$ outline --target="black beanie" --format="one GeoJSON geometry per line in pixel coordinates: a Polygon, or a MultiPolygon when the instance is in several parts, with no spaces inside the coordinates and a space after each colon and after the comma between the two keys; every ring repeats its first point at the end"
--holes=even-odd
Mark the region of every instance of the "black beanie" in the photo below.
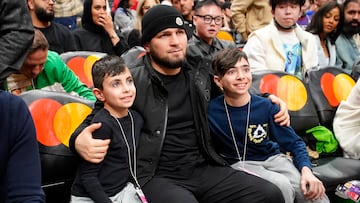
{"type": "Polygon", "coordinates": [[[170,28],[180,28],[185,29],[184,24],[184,20],[182,16],[176,9],[171,6],[165,5],[161,5],[161,4],[153,7],[147,11],[144,15],[142,19],[142,32],[141,43],[144,44],[148,42],[158,33],[165,29],[170,28]]]}

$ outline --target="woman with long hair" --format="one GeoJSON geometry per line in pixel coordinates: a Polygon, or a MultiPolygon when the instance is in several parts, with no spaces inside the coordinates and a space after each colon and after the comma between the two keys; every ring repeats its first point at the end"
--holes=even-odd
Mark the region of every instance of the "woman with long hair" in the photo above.
{"type": "Polygon", "coordinates": [[[123,32],[126,32],[130,31],[135,28],[136,22],[136,11],[129,8],[132,7],[134,5],[135,1],[136,0],[121,0],[116,10],[114,15],[114,19],[115,27],[123,32]]]}
{"type": "Polygon", "coordinates": [[[141,23],[143,15],[152,7],[158,4],[160,4],[160,1],[158,0],[139,0],[138,3],[136,12],[137,20],[136,24],[135,29],[139,30],[141,33],[141,23]]]}
{"type": "Polygon", "coordinates": [[[330,1],[322,6],[314,15],[311,21],[306,30],[310,32],[315,36],[317,43],[317,49],[319,61],[319,67],[331,66],[335,65],[336,59],[336,55],[335,42],[340,33],[342,29],[344,18],[343,12],[340,5],[335,1],[330,1]]]}

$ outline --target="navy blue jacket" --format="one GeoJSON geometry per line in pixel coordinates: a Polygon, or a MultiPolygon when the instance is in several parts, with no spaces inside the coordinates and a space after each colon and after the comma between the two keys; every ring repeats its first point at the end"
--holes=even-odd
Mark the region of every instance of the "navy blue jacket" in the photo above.
{"type": "Polygon", "coordinates": [[[41,170],[40,159],[34,124],[30,113],[27,106],[21,98],[0,90],[0,114],[2,118],[0,124],[0,202],[40,203],[45,202],[45,196],[41,188],[41,170]]]}

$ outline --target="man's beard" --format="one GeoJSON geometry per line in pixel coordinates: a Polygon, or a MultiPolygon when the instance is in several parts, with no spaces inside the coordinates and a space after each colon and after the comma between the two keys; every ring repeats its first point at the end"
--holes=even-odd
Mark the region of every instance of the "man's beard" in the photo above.
{"type": "Polygon", "coordinates": [[[354,20],[349,22],[344,22],[343,29],[344,34],[348,36],[351,36],[360,32],[360,23],[358,21],[354,20]],[[350,24],[354,22],[355,22],[359,25],[355,27],[350,24]]]}
{"type": "Polygon", "coordinates": [[[184,56],[181,60],[180,58],[171,60],[171,59],[166,57],[162,58],[154,51],[151,50],[150,53],[150,55],[153,61],[157,64],[162,67],[164,67],[168,69],[176,69],[183,66],[185,64],[185,60],[184,56]]]}
{"type": "Polygon", "coordinates": [[[51,22],[54,18],[54,12],[47,13],[45,9],[39,7],[35,7],[35,13],[38,19],[42,22],[51,22]]]}

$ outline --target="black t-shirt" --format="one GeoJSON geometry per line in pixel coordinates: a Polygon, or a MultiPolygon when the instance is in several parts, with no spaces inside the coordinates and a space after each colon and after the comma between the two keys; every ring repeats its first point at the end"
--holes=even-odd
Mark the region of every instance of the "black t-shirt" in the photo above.
{"type": "Polygon", "coordinates": [[[183,177],[192,173],[192,169],[204,161],[204,159],[200,152],[194,124],[193,111],[190,98],[190,86],[183,71],[180,72],[180,73],[174,76],[167,76],[159,74],[163,81],[168,93],[168,116],[166,136],[164,141],[158,169],[158,175],[163,175],[179,177],[183,177]]]}
{"type": "Polygon", "coordinates": [[[91,197],[96,202],[106,202],[110,196],[113,196],[121,191],[125,187],[127,183],[132,181],[133,179],[130,173],[129,159],[128,154],[128,149],[125,143],[124,135],[129,146],[130,152],[130,160],[132,168],[134,169],[133,165],[134,158],[133,160],[134,151],[132,138],[133,132],[136,143],[140,135],[143,124],[143,120],[140,114],[132,110],[130,111],[133,117],[134,133],[132,130],[132,123],[129,115],[121,118],[117,118],[118,122],[111,115],[108,111],[103,108],[102,107],[94,116],[92,123],[102,122],[102,127],[93,133],[93,137],[97,139],[106,139],[110,138],[111,140],[107,154],[102,162],[98,164],[92,163],[82,160],[79,164],[74,182],[71,190],[73,195],[83,197],[91,197]],[[123,135],[121,129],[122,128],[124,133],[123,135]]]}
{"type": "Polygon", "coordinates": [[[59,54],[70,51],[74,51],[78,50],[75,39],[72,33],[68,28],[63,25],[59,24],[55,22],[52,22],[50,26],[45,28],[38,28],[44,35],[46,38],[49,44],[49,50],[55,51],[59,54]]]}

